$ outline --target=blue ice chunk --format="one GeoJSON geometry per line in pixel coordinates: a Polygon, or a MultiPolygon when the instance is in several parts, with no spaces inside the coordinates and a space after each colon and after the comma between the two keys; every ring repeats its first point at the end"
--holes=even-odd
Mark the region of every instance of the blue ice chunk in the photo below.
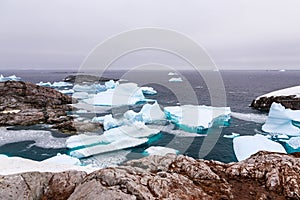
{"type": "Polygon", "coordinates": [[[278,103],[272,103],[268,116],[268,117],[265,123],[262,127],[262,131],[274,134],[284,134],[290,136],[300,136],[300,129],[298,125],[300,122],[300,110],[295,110],[287,109],[280,104],[278,103]]]}

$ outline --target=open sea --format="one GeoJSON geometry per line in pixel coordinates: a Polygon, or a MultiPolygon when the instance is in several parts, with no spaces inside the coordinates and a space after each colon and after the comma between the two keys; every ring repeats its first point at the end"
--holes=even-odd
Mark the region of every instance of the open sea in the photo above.
{"type": "MultiPolygon", "coordinates": [[[[300,71],[274,71],[235,71],[203,72],[206,73],[220,73],[225,88],[226,96],[222,101],[231,108],[232,114],[230,125],[222,128],[220,137],[216,137],[213,141],[204,139],[207,137],[203,134],[194,137],[194,134],[190,134],[180,130],[170,124],[163,127],[159,138],[151,143],[140,146],[136,148],[130,149],[130,153],[126,154],[126,159],[135,159],[143,156],[141,152],[149,146],[164,146],[177,149],[183,154],[196,158],[201,158],[200,150],[204,143],[211,143],[212,149],[203,158],[216,160],[224,162],[230,162],[237,161],[232,146],[232,139],[224,138],[224,134],[238,133],[241,135],[253,135],[257,132],[261,131],[262,122],[265,118],[267,114],[251,109],[249,106],[256,97],[272,91],[288,87],[299,85],[300,71]]],[[[134,82],[139,84],[139,86],[145,85],[153,87],[159,94],[146,96],[149,98],[157,100],[161,107],[189,104],[195,104],[191,91],[195,93],[199,105],[211,105],[211,95],[218,95],[218,89],[206,85],[206,81],[197,72],[191,71],[181,71],[177,72],[179,76],[183,78],[183,82],[167,82],[173,76],[168,76],[168,71],[138,71],[134,72],[118,71],[108,71],[103,74],[104,77],[125,79],[130,82],[134,82]]],[[[8,132],[2,128],[0,130],[0,154],[5,154],[11,156],[18,156],[35,160],[42,160],[54,156],[58,153],[67,153],[68,151],[64,146],[64,141],[67,136],[41,125],[28,127],[8,127],[15,132],[8,132]],[[49,149],[49,139],[53,144],[49,149]]],[[[7,76],[15,74],[16,76],[21,77],[23,81],[33,82],[31,83],[60,81],[67,76],[78,72],[74,71],[53,71],[27,70],[19,71],[1,70],[0,74],[7,76]]],[[[97,113],[98,117],[104,115],[110,112],[97,113]]],[[[136,106],[131,109],[137,110],[142,106],[136,106]]],[[[114,154],[108,154],[107,159],[114,154]]]]}

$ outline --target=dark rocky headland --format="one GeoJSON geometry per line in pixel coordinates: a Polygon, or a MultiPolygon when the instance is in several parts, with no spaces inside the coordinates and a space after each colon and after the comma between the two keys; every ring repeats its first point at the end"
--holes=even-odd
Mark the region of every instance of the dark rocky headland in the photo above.
{"type": "Polygon", "coordinates": [[[261,97],[253,100],[250,106],[251,107],[253,108],[264,112],[268,112],[273,102],[282,104],[285,108],[289,108],[293,110],[300,110],[300,98],[295,95],[291,95],[287,96],[279,96],[261,97]]]}
{"type": "Polygon", "coordinates": [[[67,112],[75,109],[69,104],[75,103],[76,100],[69,96],[61,93],[51,88],[36,85],[28,82],[16,81],[9,81],[5,82],[0,82],[0,126],[28,126],[38,124],[50,124],[54,127],[64,132],[74,133],[82,127],[85,128],[96,128],[100,126],[99,124],[91,124],[87,126],[86,124],[75,123],[72,116],[67,116],[67,112]]]}
{"type": "Polygon", "coordinates": [[[293,155],[265,152],[260,152],[241,162],[225,164],[217,161],[196,160],[192,158],[181,155],[178,156],[170,154],[164,157],[156,156],[145,157],[139,160],[130,161],[119,167],[101,169],[88,175],[84,172],[71,171],[59,173],[48,173],[30,172],[13,175],[0,176],[0,195],[1,199],[54,199],[58,200],[63,199],[100,199],[172,199],[246,199],[300,199],[300,159],[293,155]]]}

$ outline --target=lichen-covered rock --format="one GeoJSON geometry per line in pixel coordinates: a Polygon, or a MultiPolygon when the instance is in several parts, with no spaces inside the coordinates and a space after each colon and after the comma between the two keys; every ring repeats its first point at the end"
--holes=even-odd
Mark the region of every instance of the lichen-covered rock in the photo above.
{"type": "Polygon", "coordinates": [[[19,174],[14,175],[0,176],[0,199],[6,200],[29,199],[35,200],[36,199],[54,199],[58,200],[67,199],[73,192],[77,184],[81,182],[86,174],[85,172],[69,171],[70,172],[54,173],[50,173],[30,172],[19,174]]]}
{"type": "Polygon", "coordinates": [[[16,175],[4,176],[0,176],[0,198],[5,199],[67,199],[71,200],[84,199],[177,199],[291,199],[299,199],[300,169],[300,158],[291,155],[267,152],[260,152],[241,162],[227,164],[215,161],[198,160],[182,155],[151,156],[140,159],[127,162],[122,166],[102,169],[87,175],[81,172],[49,173],[27,173],[16,175]]]}

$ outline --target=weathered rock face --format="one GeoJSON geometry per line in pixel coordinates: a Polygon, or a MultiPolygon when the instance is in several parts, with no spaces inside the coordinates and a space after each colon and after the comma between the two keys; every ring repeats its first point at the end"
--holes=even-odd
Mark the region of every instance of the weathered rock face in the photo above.
{"type": "Polygon", "coordinates": [[[296,97],[296,95],[292,95],[288,96],[275,96],[265,97],[261,97],[257,99],[253,100],[250,106],[251,107],[253,108],[261,111],[268,112],[270,108],[272,103],[274,102],[282,104],[285,108],[289,108],[293,110],[300,110],[300,98],[296,97]]]}
{"type": "Polygon", "coordinates": [[[266,152],[259,152],[248,159],[242,162],[226,164],[214,161],[197,160],[184,156],[168,155],[163,157],[157,156],[152,156],[137,160],[127,162],[124,166],[103,169],[94,172],[88,175],[82,172],[46,173],[26,173],[18,175],[0,176],[0,196],[4,199],[69,199],[73,200],[82,199],[172,199],[299,199],[300,185],[300,159],[290,155],[266,152]]]}
{"type": "Polygon", "coordinates": [[[101,82],[105,82],[111,80],[118,81],[118,79],[108,78],[96,76],[90,75],[70,75],[66,77],[63,81],[67,82],[76,83],[74,82],[78,83],[89,82],[87,83],[101,82]]]}
{"type": "Polygon", "coordinates": [[[39,86],[31,83],[19,81],[0,82],[0,126],[12,126],[16,125],[27,126],[41,123],[54,124],[53,128],[56,128],[64,132],[73,133],[80,131],[90,130],[94,130],[102,126],[99,124],[89,124],[75,123],[72,117],[67,116],[67,111],[71,111],[73,108],[70,104],[76,102],[76,100],[69,96],[63,94],[51,88],[39,86]]]}
{"type": "Polygon", "coordinates": [[[0,176],[0,199],[6,200],[27,199],[44,199],[42,200],[51,199],[60,200],[67,199],[73,192],[77,184],[81,183],[86,173],[84,172],[68,171],[70,172],[54,173],[47,173],[31,172],[13,175],[5,176],[0,176]]]}

